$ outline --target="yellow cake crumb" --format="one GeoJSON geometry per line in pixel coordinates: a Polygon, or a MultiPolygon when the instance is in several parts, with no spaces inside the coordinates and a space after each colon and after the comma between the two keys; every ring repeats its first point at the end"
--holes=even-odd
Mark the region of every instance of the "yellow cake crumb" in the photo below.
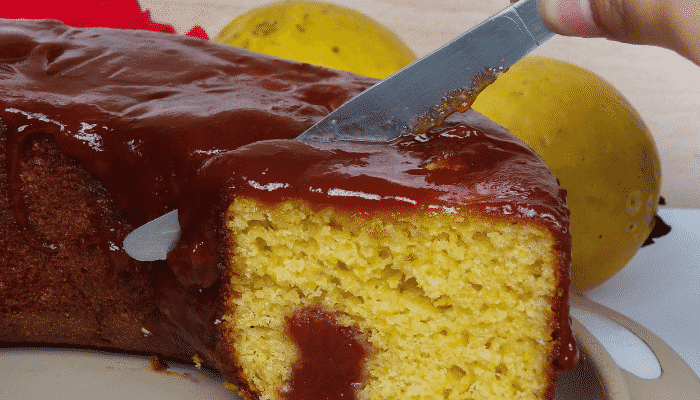
{"type": "Polygon", "coordinates": [[[318,209],[301,200],[288,200],[270,207],[251,198],[236,198],[230,206],[226,221],[230,243],[232,274],[226,316],[221,319],[230,345],[235,348],[242,375],[263,400],[280,399],[280,393],[289,382],[299,353],[287,334],[285,318],[302,309],[319,308],[334,313],[340,325],[356,327],[373,349],[364,364],[365,383],[357,392],[357,400],[541,399],[550,387],[551,361],[548,357],[555,344],[551,337],[555,316],[551,306],[556,300],[559,269],[554,248],[555,240],[549,231],[534,224],[436,212],[426,215],[380,212],[369,215],[327,207],[318,209]]]}

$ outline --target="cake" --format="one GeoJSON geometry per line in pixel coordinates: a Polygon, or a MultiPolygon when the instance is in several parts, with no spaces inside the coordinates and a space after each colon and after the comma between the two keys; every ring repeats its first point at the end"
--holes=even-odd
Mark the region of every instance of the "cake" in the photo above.
{"type": "Polygon", "coordinates": [[[577,357],[568,318],[568,291],[571,247],[565,193],[539,156],[510,133],[471,110],[451,116],[441,125],[420,136],[407,135],[389,143],[351,142],[304,142],[293,139],[329,112],[375,83],[373,79],[256,54],[195,39],[151,32],[71,28],[55,21],[0,20],[0,281],[0,342],[4,346],[25,345],[80,346],[198,361],[220,372],[248,399],[551,399],[558,370],[571,368],[577,357]],[[137,226],[176,208],[183,234],[166,261],[142,262],[129,258],[122,249],[123,238],[137,226]]]}

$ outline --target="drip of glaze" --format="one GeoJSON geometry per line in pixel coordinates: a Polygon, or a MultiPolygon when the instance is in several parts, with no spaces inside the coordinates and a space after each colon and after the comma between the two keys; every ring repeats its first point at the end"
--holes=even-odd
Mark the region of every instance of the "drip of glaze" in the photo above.
{"type": "Polygon", "coordinates": [[[301,355],[294,369],[288,392],[283,393],[283,397],[288,400],[353,400],[357,398],[356,391],[361,385],[363,370],[363,363],[366,353],[364,348],[358,339],[359,334],[355,328],[339,326],[333,315],[318,309],[305,309],[288,318],[289,333],[300,351],[301,355]]]}

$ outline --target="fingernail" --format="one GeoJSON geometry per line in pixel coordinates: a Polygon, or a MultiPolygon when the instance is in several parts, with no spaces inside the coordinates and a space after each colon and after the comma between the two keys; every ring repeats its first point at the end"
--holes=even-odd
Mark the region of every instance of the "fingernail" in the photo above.
{"type": "Polygon", "coordinates": [[[596,26],[591,9],[590,0],[542,0],[540,3],[540,10],[546,22],[558,33],[569,36],[590,37],[597,37],[602,36],[603,32],[596,26]]]}

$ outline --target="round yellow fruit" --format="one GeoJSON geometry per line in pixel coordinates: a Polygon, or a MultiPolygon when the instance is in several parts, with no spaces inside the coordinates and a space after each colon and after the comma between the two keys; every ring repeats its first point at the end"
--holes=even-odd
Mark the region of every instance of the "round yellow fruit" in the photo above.
{"type": "Polygon", "coordinates": [[[412,50],[393,32],[371,18],[355,10],[337,5],[318,1],[297,1],[292,0],[278,2],[255,8],[240,15],[227,25],[212,41],[239,47],[260,53],[350,72],[360,75],[383,79],[417,59],[412,50]]]}
{"type": "Polygon", "coordinates": [[[610,84],[590,71],[562,61],[536,57],[527,57],[514,65],[493,84],[482,92],[472,107],[504,127],[527,143],[539,153],[567,191],[573,244],[572,259],[572,293],[593,289],[610,278],[625,266],[649,235],[657,211],[661,179],[660,161],[655,143],[647,127],[628,101],[610,84]]]}

